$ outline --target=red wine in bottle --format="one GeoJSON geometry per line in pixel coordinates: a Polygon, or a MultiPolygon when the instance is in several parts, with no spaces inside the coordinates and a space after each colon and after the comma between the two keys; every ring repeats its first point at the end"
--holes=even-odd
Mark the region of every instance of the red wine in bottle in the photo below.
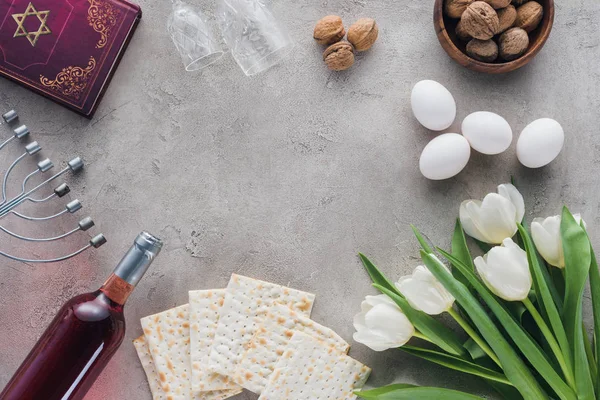
{"type": "Polygon", "coordinates": [[[133,245],[101,288],[94,292],[80,295],[71,299],[64,304],[54,319],[0,395],[0,400],[82,400],[85,395],[122,342],[125,331],[123,307],[127,299],[162,247],[162,241],[143,231],[135,240],[133,245]]]}

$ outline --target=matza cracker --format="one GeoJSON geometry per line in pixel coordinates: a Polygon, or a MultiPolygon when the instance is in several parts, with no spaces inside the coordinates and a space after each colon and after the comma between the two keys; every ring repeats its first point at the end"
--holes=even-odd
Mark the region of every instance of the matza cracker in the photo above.
{"type": "MultiPolygon", "coordinates": [[[[270,308],[277,304],[283,304],[303,315],[310,317],[315,295],[234,274],[228,285],[211,351],[209,370],[223,375],[234,376],[239,361],[246,350],[246,346],[256,332],[261,322],[261,318],[265,316],[270,308]]],[[[209,384],[206,389],[211,389],[209,384]]]]}
{"type": "Polygon", "coordinates": [[[167,400],[216,400],[225,399],[239,393],[241,390],[233,391],[218,392],[212,391],[198,393],[197,397],[192,394],[191,385],[190,331],[189,318],[189,304],[181,306],[141,319],[141,323],[159,381],[167,400]]]}
{"type": "MultiPolygon", "coordinates": [[[[153,359],[151,355],[144,335],[141,336],[133,341],[133,342],[148,380],[153,400],[168,400],[169,398],[162,389],[158,374],[155,369],[153,359]]],[[[222,391],[206,392],[198,394],[192,399],[196,400],[224,400],[241,393],[241,388],[236,390],[222,391]]]]}
{"type": "Polygon", "coordinates": [[[189,352],[190,347],[189,320],[189,304],[181,306],[141,319],[141,323],[161,384],[163,391],[174,400],[187,400],[191,398],[191,387],[190,383],[191,373],[191,366],[189,352]]]}
{"type": "Polygon", "coordinates": [[[268,312],[261,326],[248,344],[248,349],[242,357],[234,375],[234,381],[246,389],[258,394],[266,387],[269,378],[279,358],[284,352],[295,330],[300,331],[322,341],[324,345],[336,350],[341,353],[347,353],[351,346],[332,330],[317,323],[306,317],[299,314],[285,306],[277,305],[268,312]]]}
{"type": "Polygon", "coordinates": [[[166,400],[166,397],[162,389],[158,374],[155,369],[153,360],[151,355],[144,335],[143,335],[133,341],[135,347],[148,381],[153,400],[166,400]]]}
{"type": "Polygon", "coordinates": [[[193,393],[205,391],[208,383],[212,390],[222,390],[235,389],[240,390],[239,386],[230,381],[229,377],[207,371],[207,366],[209,363],[210,351],[216,330],[221,308],[223,306],[226,290],[224,289],[218,289],[216,290],[201,290],[189,292],[190,338],[190,351],[192,370],[192,374],[191,385],[193,393]]]}
{"type": "Polygon", "coordinates": [[[295,332],[289,342],[286,350],[277,363],[274,371],[271,375],[268,384],[258,400],[353,400],[357,398],[353,391],[361,389],[370,375],[371,369],[343,353],[338,352],[326,344],[302,332],[295,332]]]}

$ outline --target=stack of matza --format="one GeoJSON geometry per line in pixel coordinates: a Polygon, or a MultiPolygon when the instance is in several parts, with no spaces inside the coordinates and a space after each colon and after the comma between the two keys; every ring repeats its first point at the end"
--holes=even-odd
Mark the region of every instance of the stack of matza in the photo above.
{"type": "Polygon", "coordinates": [[[226,399],[240,393],[244,388],[261,395],[259,400],[336,400],[357,399],[354,391],[362,388],[370,373],[370,369],[347,355],[350,346],[333,331],[311,320],[310,316],[315,295],[233,274],[226,289],[190,291],[188,304],[141,319],[144,335],[133,341],[147,377],[154,400],[217,400],[226,399]]]}

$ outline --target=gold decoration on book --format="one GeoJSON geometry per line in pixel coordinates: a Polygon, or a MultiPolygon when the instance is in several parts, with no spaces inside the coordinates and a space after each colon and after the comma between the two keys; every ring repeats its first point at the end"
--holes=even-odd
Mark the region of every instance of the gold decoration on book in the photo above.
{"type": "Polygon", "coordinates": [[[60,93],[63,95],[79,100],[80,99],[88,84],[92,73],[96,66],[96,61],[94,57],[90,57],[87,67],[71,66],[63,68],[61,72],[59,72],[54,80],[49,79],[42,75],[40,75],[40,83],[44,86],[60,93]]]}
{"type": "Polygon", "coordinates": [[[11,14],[17,25],[17,29],[13,37],[26,37],[34,48],[40,36],[44,35],[48,35],[52,33],[46,23],[50,10],[42,11],[38,11],[30,1],[24,13],[11,14]],[[29,32],[25,26],[26,19],[31,16],[36,16],[40,23],[37,31],[29,32]]]}
{"type": "Polygon", "coordinates": [[[96,48],[103,48],[107,43],[111,32],[117,23],[117,19],[119,15],[120,11],[108,2],[100,0],[87,0],[90,4],[88,11],[88,22],[93,29],[102,36],[96,45],[96,48]]]}

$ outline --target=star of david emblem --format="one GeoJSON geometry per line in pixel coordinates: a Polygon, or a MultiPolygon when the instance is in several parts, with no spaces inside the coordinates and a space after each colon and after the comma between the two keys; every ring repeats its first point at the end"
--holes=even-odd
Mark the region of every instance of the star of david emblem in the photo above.
{"type": "Polygon", "coordinates": [[[34,48],[40,36],[47,35],[52,33],[46,23],[50,11],[37,11],[33,4],[29,3],[24,13],[11,15],[17,24],[17,29],[13,37],[26,37],[34,48]],[[37,17],[40,23],[38,30],[33,32],[29,32],[24,25],[27,18],[32,16],[37,17]]]}

